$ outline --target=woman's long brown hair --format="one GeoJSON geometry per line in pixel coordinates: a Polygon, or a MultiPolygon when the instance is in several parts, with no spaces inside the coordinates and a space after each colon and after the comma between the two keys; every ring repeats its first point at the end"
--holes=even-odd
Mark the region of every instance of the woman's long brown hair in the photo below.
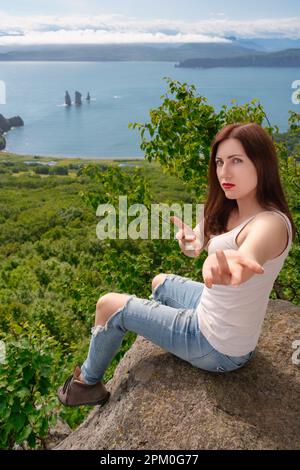
{"type": "Polygon", "coordinates": [[[270,136],[261,126],[256,123],[240,124],[236,123],[227,125],[218,132],[213,141],[211,147],[211,156],[209,164],[208,177],[209,181],[208,194],[204,207],[204,235],[209,238],[212,234],[218,234],[226,232],[226,228],[229,215],[233,209],[237,207],[236,200],[227,199],[220,185],[217,175],[216,164],[215,159],[219,144],[226,139],[233,138],[237,139],[242,145],[248,157],[253,163],[256,169],[258,182],[256,195],[258,203],[266,210],[272,210],[277,209],[285,214],[290,220],[292,227],[292,239],[295,240],[296,228],[294,223],[286,201],[286,197],[283,190],[279,174],[278,161],[274,144],[270,136]]]}

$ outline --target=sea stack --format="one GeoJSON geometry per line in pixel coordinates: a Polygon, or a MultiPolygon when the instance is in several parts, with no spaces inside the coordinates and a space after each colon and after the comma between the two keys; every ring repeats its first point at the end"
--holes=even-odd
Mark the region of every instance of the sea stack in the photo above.
{"type": "Polygon", "coordinates": [[[67,106],[71,106],[71,99],[69,94],[67,90],[65,93],[65,105],[67,106]]]}
{"type": "Polygon", "coordinates": [[[75,105],[81,105],[82,103],[81,98],[82,94],[80,92],[76,91],[75,92],[75,105]]]}

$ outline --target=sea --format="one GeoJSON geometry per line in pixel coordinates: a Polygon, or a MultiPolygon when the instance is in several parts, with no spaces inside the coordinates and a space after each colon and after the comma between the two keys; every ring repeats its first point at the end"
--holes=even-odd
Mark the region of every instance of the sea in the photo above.
{"type": "Polygon", "coordinates": [[[196,86],[197,94],[204,96],[218,112],[224,104],[231,106],[231,100],[236,99],[238,104],[244,104],[256,98],[263,105],[271,125],[277,125],[283,133],[288,127],[289,109],[300,113],[300,104],[293,104],[292,96],[295,91],[292,86],[300,77],[300,68],[224,68],[196,69],[175,67],[175,63],[167,62],[121,62],[0,62],[0,82],[1,86],[0,113],[7,118],[17,115],[21,116],[25,123],[24,127],[12,129],[6,136],[7,142],[7,151],[29,156],[77,157],[86,158],[113,159],[145,158],[140,147],[140,137],[138,131],[128,128],[129,122],[149,122],[149,109],[159,107],[168,88],[165,76],[196,86]],[[82,93],[82,106],[64,106],[64,97],[67,89],[73,102],[75,91],[82,93]],[[89,102],[85,99],[89,91],[91,98],[89,102]]]}

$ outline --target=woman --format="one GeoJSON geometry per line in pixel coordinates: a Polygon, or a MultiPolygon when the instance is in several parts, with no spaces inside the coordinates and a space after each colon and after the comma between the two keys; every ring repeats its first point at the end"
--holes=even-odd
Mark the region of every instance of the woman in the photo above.
{"type": "Polygon", "coordinates": [[[269,135],[256,123],[228,125],[219,131],[213,142],[209,167],[209,190],[204,209],[204,234],[200,230],[200,223],[195,227],[194,234],[185,236],[184,229],[177,233],[180,249],[188,256],[197,257],[204,248],[209,252],[202,269],[204,283],[198,282],[172,274],[158,274],[152,281],[153,293],[149,300],[138,298],[134,295],[108,293],[97,301],[95,322],[87,358],[82,366],[76,366],[74,372],[58,390],[58,399],[67,406],[104,404],[110,395],[101,381],[104,373],[120,346],[124,335],[129,330],[135,332],[200,369],[222,373],[235,370],[246,364],[253,355],[257,343],[273,284],[281,269],[295,236],[295,228],[281,185],[275,148],[269,135]]]}

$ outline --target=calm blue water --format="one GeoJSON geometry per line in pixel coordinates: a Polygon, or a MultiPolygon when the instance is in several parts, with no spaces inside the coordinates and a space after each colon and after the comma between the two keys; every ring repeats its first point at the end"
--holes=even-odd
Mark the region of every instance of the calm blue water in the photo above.
{"type": "Polygon", "coordinates": [[[102,158],[143,157],[139,145],[139,132],[127,128],[130,121],[148,122],[148,110],[161,104],[160,96],[166,92],[167,85],[162,77],[167,76],[196,85],[198,93],[206,96],[211,104],[219,110],[222,104],[228,104],[235,97],[240,105],[257,97],[261,101],[272,124],[277,124],[283,132],[287,127],[288,110],[300,111],[300,105],[294,105],[291,100],[292,90],[291,85],[294,80],[300,79],[300,68],[263,68],[259,69],[251,68],[181,69],[175,68],[173,63],[165,62],[104,62],[74,63],[0,62],[0,80],[5,80],[7,104],[0,104],[0,112],[6,117],[20,115],[24,120],[26,126],[10,131],[7,136],[7,151],[31,155],[97,157],[102,158]],[[65,90],[69,91],[73,100],[75,90],[79,90],[84,98],[88,90],[93,100],[89,104],[85,102],[82,107],[65,108],[63,104],[65,90]]]}

